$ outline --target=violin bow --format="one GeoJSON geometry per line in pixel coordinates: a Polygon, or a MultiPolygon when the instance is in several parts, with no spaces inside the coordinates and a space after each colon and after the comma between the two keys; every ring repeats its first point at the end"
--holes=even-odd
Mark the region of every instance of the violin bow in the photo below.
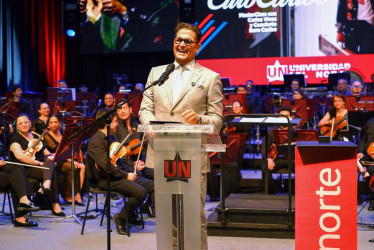
{"type": "Polygon", "coordinates": [[[141,153],[145,137],[145,133],[144,132],[143,137],[141,143],[140,148],[137,159],[134,169],[134,174],[136,174],[137,166],[138,166],[141,153]]]}
{"type": "Polygon", "coordinates": [[[334,129],[335,117],[333,117],[331,126],[330,137],[330,141],[332,141],[333,131],[334,129]]]}
{"type": "Polygon", "coordinates": [[[27,164],[15,162],[8,161],[4,161],[5,163],[10,164],[18,165],[23,166],[35,168],[44,169],[48,170],[48,168],[46,167],[38,166],[27,164]]]}

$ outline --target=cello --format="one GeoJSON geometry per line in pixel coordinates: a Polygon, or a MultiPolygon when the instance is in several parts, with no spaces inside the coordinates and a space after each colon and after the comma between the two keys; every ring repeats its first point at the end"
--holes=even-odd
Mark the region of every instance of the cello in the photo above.
{"type": "Polygon", "coordinates": [[[347,114],[343,116],[337,116],[332,119],[332,124],[330,125],[325,125],[321,126],[321,135],[326,136],[330,136],[330,139],[334,138],[339,130],[347,126],[347,114]]]}

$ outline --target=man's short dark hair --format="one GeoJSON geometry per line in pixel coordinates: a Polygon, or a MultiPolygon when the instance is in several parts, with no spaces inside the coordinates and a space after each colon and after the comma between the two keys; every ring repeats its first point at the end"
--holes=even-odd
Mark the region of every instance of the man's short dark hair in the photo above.
{"type": "Polygon", "coordinates": [[[292,110],[291,107],[287,106],[288,105],[284,105],[282,106],[278,109],[278,113],[280,113],[282,111],[287,111],[291,114],[290,115],[292,114],[292,110]]]}
{"type": "Polygon", "coordinates": [[[131,107],[131,104],[128,102],[126,101],[128,100],[124,98],[123,98],[121,99],[120,100],[116,102],[116,106],[121,103],[122,103],[127,102],[127,103],[128,107],[131,107]]]}
{"type": "Polygon", "coordinates": [[[177,34],[179,30],[184,29],[188,29],[194,32],[196,36],[197,42],[199,43],[201,39],[201,31],[199,27],[183,22],[179,22],[175,28],[175,34],[177,34]]]}
{"type": "Polygon", "coordinates": [[[115,96],[113,92],[106,92],[104,95],[104,97],[109,94],[112,95],[113,99],[115,96]]]}
{"type": "Polygon", "coordinates": [[[21,89],[22,91],[22,86],[20,84],[16,84],[14,85],[13,85],[11,89],[13,91],[11,92],[15,92],[17,89],[21,89]]]}
{"type": "Polygon", "coordinates": [[[241,84],[242,85],[238,85],[235,89],[235,91],[236,93],[239,88],[240,87],[244,88],[246,90],[247,92],[247,90],[246,86],[241,84]]]}
{"type": "MultiPolygon", "coordinates": [[[[102,109],[98,110],[98,111],[96,115],[96,119],[95,117],[96,120],[108,112],[107,109],[102,109]]],[[[97,123],[97,127],[100,129],[102,129],[106,127],[106,122],[104,118],[103,120],[101,120],[97,123]]],[[[110,120],[114,120],[113,119],[115,115],[113,112],[110,116],[110,120]]]]}

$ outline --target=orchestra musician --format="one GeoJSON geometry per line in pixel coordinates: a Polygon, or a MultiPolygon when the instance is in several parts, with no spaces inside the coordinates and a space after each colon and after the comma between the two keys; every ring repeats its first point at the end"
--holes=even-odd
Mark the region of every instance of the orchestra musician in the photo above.
{"type": "Polygon", "coordinates": [[[15,208],[15,216],[14,227],[37,227],[38,223],[31,221],[24,216],[29,212],[34,211],[38,211],[41,209],[29,200],[27,195],[29,191],[29,187],[26,173],[24,168],[16,165],[5,163],[4,160],[0,160],[0,189],[6,190],[10,186],[12,190],[12,196],[13,204],[15,208]]]}
{"type": "MultiPolygon", "coordinates": [[[[143,133],[137,132],[137,128],[139,123],[134,119],[131,118],[132,109],[129,103],[125,103],[127,104],[122,104],[122,109],[117,109],[118,125],[116,129],[116,133],[114,135],[117,141],[121,141],[125,139],[129,134],[132,130],[132,132],[128,139],[129,142],[141,142],[143,137],[143,133]]],[[[129,157],[125,156],[122,159],[125,165],[126,164],[133,172],[135,165],[137,169],[136,172],[138,176],[143,176],[149,179],[154,180],[154,169],[149,167],[145,166],[144,160],[146,152],[143,145],[143,150],[141,150],[141,155],[137,163],[137,154],[133,154],[129,157]]],[[[141,212],[147,213],[146,214],[151,217],[154,217],[154,197],[148,197],[144,203],[141,207],[141,212]]],[[[117,104],[123,103],[127,100],[122,99],[117,104]]]]}
{"type": "MultiPolygon", "coordinates": [[[[118,125],[116,129],[116,133],[114,135],[117,141],[121,141],[127,137],[130,131],[133,131],[128,140],[128,141],[137,140],[141,141],[144,133],[137,132],[138,123],[135,119],[131,119],[132,109],[130,103],[125,103],[127,104],[123,104],[121,109],[117,109],[118,125]]],[[[154,169],[146,167],[144,163],[145,152],[143,148],[142,153],[137,166],[137,174],[153,180],[154,178],[154,169]]],[[[134,167],[136,163],[136,155],[133,155],[130,159],[126,157],[123,158],[124,163],[130,165],[130,167],[134,167]]],[[[117,103],[122,103],[127,100],[122,99],[117,103]]]]}
{"type": "Polygon", "coordinates": [[[113,93],[111,92],[106,92],[104,96],[104,103],[105,107],[104,108],[108,110],[108,111],[114,108],[115,106],[115,97],[113,93]]]}
{"type": "Polygon", "coordinates": [[[28,176],[42,181],[42,185],[40,192],[50,197],[53,215],[60,216],[65,216],[61,209],[59,202],[57,183],[55,176],[55,165],[52,161],[53,158],[43,142],[37,135],[30,132],[31,126],[30,120],[27,114],[21,113],[16,117],[16,124],[17,132],[10,141],[9,158],[11,162],[20,163],[24,163],[48,168],[47,170],[43,170],[36,168],[26,167],[25,170],[28,176]]]}
{"type": "MultiPolygon", "coordinates": [[[[48,132],[44,136],[44,141],[47,148],[51,153],[55,153],[59,144],[62,140],[61,127],[61,122],[57,115],[53,114],[49,118],[47,122],[48,126],[48,132]]],[[[80,206],[84,206],[81,196],[81,191],[83,186],[85,175],[85,166],[82,162],[84,157],[80,156],[80,161],[79,159],[74,161],[74,171],[75,197],[75,204],[80,206]]],[[[65,178],[65,189],[63,192],[63,198],[69,205],[72,201],[71,193],[72,195],[71,187],[72,181],[71,174],[71,160],[70,158],[61,163],[58,163],[57,168],[59,170],[64,174],[65,178]]],[[[78,155],[81,153],[79,151],[78,155]]]]}
{"type": "Polygon", "coordinates": [[[38,116],[38,118],[32,122],[32,126],[31,130],[36,132],[38,135],[42,134],[44,130],[47,126],[47,121],[49,117],[50,112],[50,108],[48,104],[48,103],[43,102],[41,103],[40,103],[37,116],[38,116]]]}
{"type": "MultiPolygon", "coordinates": [[[[364,135],[363,135],[359,145],[358,150],[357,158],[360,159],[365,162],[373,162],[373,164],[374,164],[374,118],[372,118],[367,121],[366,125],[366,129],[364,135]]],[[[370,202],[369,205],[368,210],[373,211],[374,209],[374,193],[371,189],[369,193],[370,198],[370,202]]],[[[367,165],[363,164],[370,176],[374,176],[374,165],[372,165],[367,165]]],[[[368,182],[369,180],[370,179],[365,180],[368,182]]]]}
{"type": "Polygon", "coordinates": [[[20,106],[20,110],[18,110],[22,113],[26,113],[28,115],[30,115],[30,106],[31,106],[30,102],[23,98],[22,97],[23,90],[21,85],[16,84],[12,86],[13,102],[17,104],[18,102],[20,106]]]}
{"type": "Polygon", "coordinates": [[[344,108],[345,103],[345,99],[343,95],[338,93],[333,96],[333,108],[329,110],[319,122],[318,125],[321,129],[321,134],[323,135],[330,136],[334,140],[346,140],[346,134],[340,130],[346,129],[347,125],[347,121],[348,111],[344,108]]]}
{"type": "MultiPolygon", "coordinates": [[[[262,178],[265,183],[266,174],[268,177],[268,190],[269,194],[275,194],[275,184],[273,179],[272,174],[276,172],[280,169],[284,168],[288,169],[288,160],[286,157],[287,152],[278,152],[277,146],[275,140],[274,141],[273,129],[287,130],[289,128],[286,126],[278,126],[280,127],[269,128],[268,131],[267,146],[265,138],[262,142],[262,149],[261,147],[263,159],[266,160],[262,167],[262,178]],[[268,152],[265,151],[268,150],[268,152]]],[[[286,116],[292,119],[292,109],[286,105],[279,108],[278,113],[286,116]]],[[[291,161],[291,166],[293,173],[295,170],[295,161],[293,158],[291,161]]]]}
{"type": "MultiPolygon", "coordinates": [[[[111,141],[115,141],[112,135],[116,132],[116,128],[118,124],[117,117],[112,115],[110,118],[111,119],[110,130],[110,135],[107,135],[106,123],[105,120],[101,120],[98,124],[98,130],[92,137],[88,145],[88,155],[95,163],[95,168],[101,177],[97,185],[103,190],[107,190],[107,178],[106,173],[111,173],[110,189],[120,193],[127,197],[126,207],[123,207],[121,211],[113,216],[113,220],[116,225],[117,232],[122,235],[126,235],[126,231],[124,223],[126,220],[126,208],[130,224],[139,225],[141,224],[135,213],[136,208],[146,199],[148,192],[152,198],[154,195],[154,184],[152,180],[140,176],[128,169],[121,159],[116,160],[117,167],[111,163],[108,170],[107,165],[107,160],[105,156],[107,153],[107,141],[106,137],[110,136],[111,141]]],[[[106,109],[100,109],[97,114],[96,119],[107,113],[106,109]]]]}

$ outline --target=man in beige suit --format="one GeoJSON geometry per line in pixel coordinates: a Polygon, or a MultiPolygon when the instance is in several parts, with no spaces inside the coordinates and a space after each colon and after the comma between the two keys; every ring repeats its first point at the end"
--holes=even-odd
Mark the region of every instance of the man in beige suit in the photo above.
{"type": "MultiPolygon", "coordinates": [[[[163,85],[150,88],[144,94],[139,114],[141,123],[148,124],[152,121],[176,121],[188,124],[214,124],[219,132],[223,121],[222,114],[223,102],[222,89],[222,85],[219,74],[212,71],[202,66],[195,62],[195,57],[201,46],[200,42],[201,36],[201,32],[199,28],[185,23],[179,23],[175,29],[176,36],[174,40],[173,50],[175,58],[175,70],[164,83],[163,85]]],[[[201,249],[207,249],[207,220],[204,212],[204,208],[206,197],[206,174],[210,171],[209,164],[209,160],[206,154],[202,154],[201,175],[201,224],[202,230],[201,249]]],[[[147,85],[158,79],[166,69],[167,65],[152,68],[147,81],[147,85]]],[[[153,150],[149,147],[146,166],[153,167],[152,156],[153,150]]]]}

